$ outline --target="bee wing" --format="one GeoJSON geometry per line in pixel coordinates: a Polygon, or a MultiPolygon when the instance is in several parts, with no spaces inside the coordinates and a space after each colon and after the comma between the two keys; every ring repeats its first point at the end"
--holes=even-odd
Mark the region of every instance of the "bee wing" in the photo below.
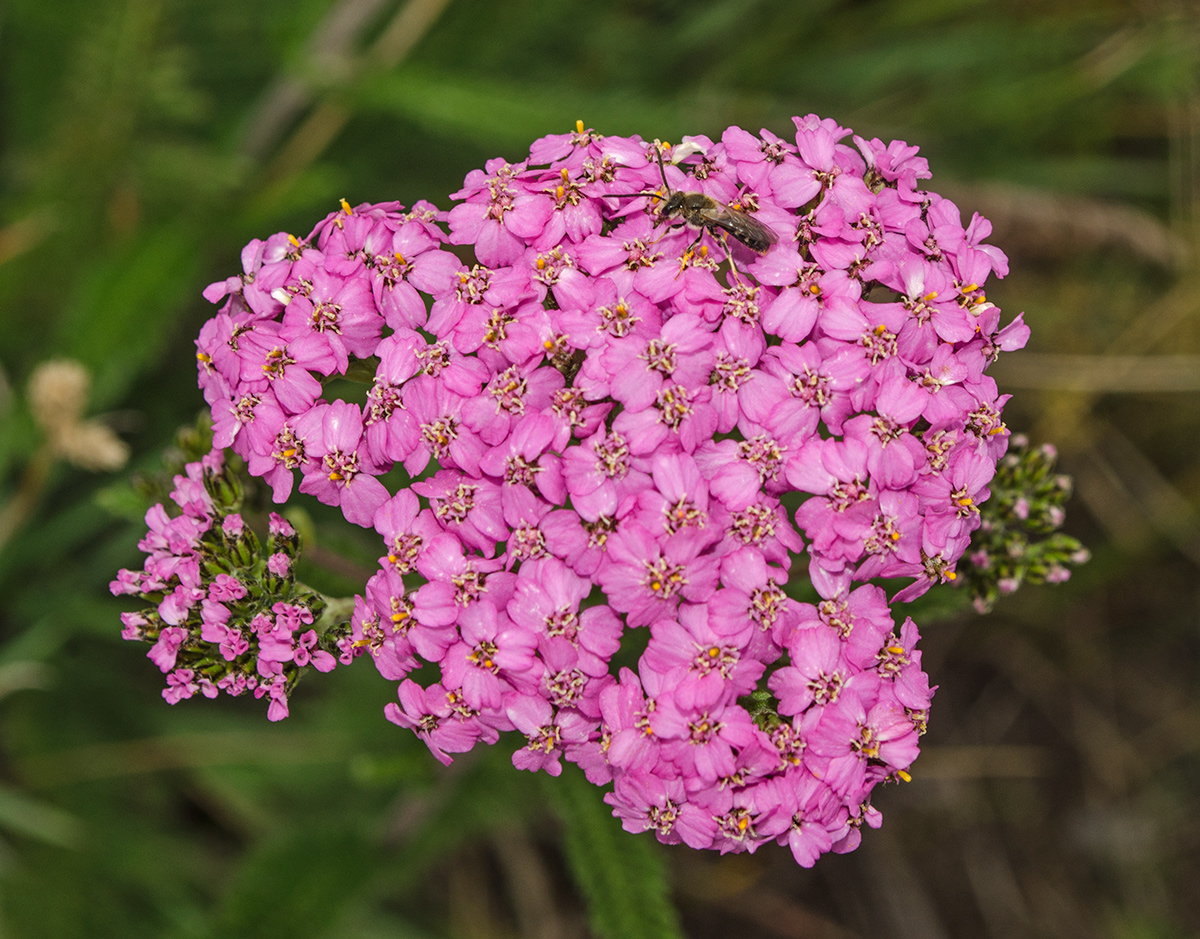
{"type": "Polygon", "coordinates": [[[762,253],[778,241],[778,236],[774,231],[745,212],[720,203],[700,209],[700,215],[709,223],[726,231],[753,250],[762,253]]]}

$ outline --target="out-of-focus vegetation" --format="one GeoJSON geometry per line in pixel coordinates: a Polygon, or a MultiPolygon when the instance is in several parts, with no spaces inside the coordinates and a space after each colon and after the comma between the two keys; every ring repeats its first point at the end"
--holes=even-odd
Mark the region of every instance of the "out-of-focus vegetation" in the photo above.
{"type": "MultiPolygon", "coordinates": [[[[552,0],[9,0],[0,24],[0,937],[584,936],[584,902],[610,935],[670,935],[670,916],[627,917],[660,899],[656,860],[664,857],[685,933],[692,936],[1175,937],[1200,932],[1200,786],[1200,593],[1200,283],[1196,271],[1200,193],[1200,15],[1188,2],[1041,0],[616,0],[598,5],[552,0]],[[1025,309],[1033,341],[997,365],[1010,427],[1056,445],[1078,488],[1067,526],[1095,556],[1065,587],[1027,587],[985,617],[962,613],[923,626],[926,667],[940,688],[913,783],[879,794],[886,823],[855,852],[801,871],[783,848],[723,859],[622,836],[571,793],[573,784],[514,772],[502,752],[477,753],[444,772],[419,743],[381,718],[393,689],[364,665],[299,691],[287,722],[270,726],[256,701],[162,703],[158,670],[118,637],[120,604],[106,590],[116,568],[136,564],[142,503],[120,475],[91,475],[48,459],[24,395],[37,364],[68,355],[94,372],[92,405],[133,447],[133,470],[154,472],[177,427],[203,407],[194,383],[192,338],[209,312],[200,289],[238,269],[242,243],[283,229],[303,234],[339,200],[429,199],[445,207],[467,171],[495,155],[519,159],[536,136],[571,131],[577,117],[601,131],[672,139],[736,124],[788,134],[791,115],[814,111],[870,136],[919,143],[935,174],[929,186],[992,219],[1013,271],[989,296],[1011,315],[1025,309]],[[589,877],[588,853],[625,858],[626,878],[589,877]]],[[[347,556],[374,548],[318,540],[316,554],[347,556]]]]}

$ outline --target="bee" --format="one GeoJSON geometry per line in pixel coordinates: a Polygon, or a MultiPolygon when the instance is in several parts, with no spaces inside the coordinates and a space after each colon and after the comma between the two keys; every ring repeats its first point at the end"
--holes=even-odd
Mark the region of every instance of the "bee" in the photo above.
{"type": "Polygon", "coordinates": [[[658,211],[661,218],[678,221],[673,224],[685,224],[699,233],[688,250],[693,250],[706,230],[725,242],[726,235],[731,235],[744,245],[759,254],[765,254],[779,239],[774,231],[745,212],[698,192],[673,191],[667,179],[661,153],[661,143],[655,140],[654,147],[667,196],[654,192],[612,194],[620,196],[651,196],[663,201],[658,211]]]}

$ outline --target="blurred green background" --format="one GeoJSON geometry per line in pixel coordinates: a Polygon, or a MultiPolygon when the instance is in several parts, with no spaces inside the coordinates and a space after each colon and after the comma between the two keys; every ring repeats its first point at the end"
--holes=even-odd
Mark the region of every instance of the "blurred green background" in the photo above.
{"type": "MultiPolygon", "coordinates": [[[[696,937],[1180,937],[1200,934],[1200,700],[1200,438],[1197,246],[1200,197],[1200,14],[1185,0],[611,0],[603,4],[542,0],[8,0],[0,25],[0,937],[571,937],[588,935],[584,907],[610,936],[671,935],[670,914],[655,910],[655,862],[663,861],[684,934],[696,937]],[[587,786],[516,773],[502,751],[476,753],[446,770],[380,714],[394,689],[365,665],[301,687],[287,722],[269,725],[258,701],[162,703],[158,670],[118,635],[121,608],[106,587],[118,566],[139,566],[140,505],[122,472],[97,475],[43,460],[24,390],[37,363],[69,355],[94,372],[92,404],[132,447],[132,471],[154,472],[175,431],[203,406],[194,382],[192,339],[211,309],[199,296],[205,284],[238,271],[241,245],[282,229],[303,234],[339,200],[429,199],[445,207],[467,171],[495,155],[520,160],[535,137],[571,131],[577,118],[603,132],[671,139],[737,125],[789,135],[791,115],[818,112],[865,136],[919,143],[935,174],[929,187],[990,218],[1013,271],[988,297],[1034,329],[1030,346],[996,365],[1010,428],[1056,444],[1078,487],[1067,526],[1095,555],[1065,587],[1026,587],[986,618],[958,611],[922,623],[925,665],[940,688],[912,784],[877,791],[886,822],[855,852],[802,871],[783,848],[725,859],[613,833],[600,805],[569,804],[587,786]],[[581,874],[588,852],[614,858],[626,879],[581,874]]],[[[369,559],[372,549],[331,539],[315,544],[318,555],[369,559]]]]}

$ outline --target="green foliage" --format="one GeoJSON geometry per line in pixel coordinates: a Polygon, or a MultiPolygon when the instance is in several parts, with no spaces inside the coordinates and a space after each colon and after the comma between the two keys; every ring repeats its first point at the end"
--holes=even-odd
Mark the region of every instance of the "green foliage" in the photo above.
{"type": "Polygon", "coordinates": [[[575,766],[567,766],[560,777],[545,784],[565,827],[564,847],[571,870],[587,901],[592,927],[602,939],[676,939],[682,935],[671,898],[661,849],[647,834],[633,837],[626,833],[600,798],[601,794],[575,766]]]}
{"type": "Polygon", "coordinates": [[[212,936],[244,935],[272,939],[307,939],[330,935],[333,927],[349,908],[358,903],[379,861],[380,850],[375,840],[341,825],[318,819],[314,824],[287,828],[266,839],[247,855],[234,872],[231,884],[219,902],[212,936]],[[263,897],[272,897],[271,904],[263,904],[263,897]],[[337,864],[329,864],[330,856],[337,858],[337,864]]]}

